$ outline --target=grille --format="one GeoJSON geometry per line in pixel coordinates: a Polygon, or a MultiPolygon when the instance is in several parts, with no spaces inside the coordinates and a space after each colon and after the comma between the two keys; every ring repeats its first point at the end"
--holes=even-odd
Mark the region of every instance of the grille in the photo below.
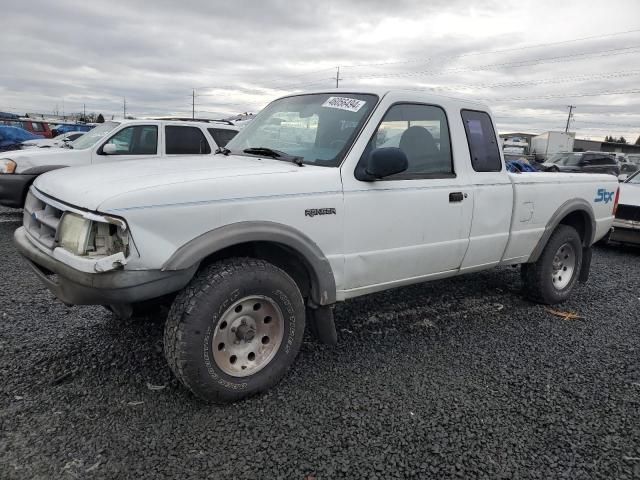
{"type": "Polygon", "coordinates": [[[640,206],[638,206],[619,204],[616,213],[616,218],[620,219],[629,220],[640,221],[640,206]]]}
{"type": "Polygon", "coordinates": [[[28,233],[36,240],[49,249],[54,249],[57,239],[57,230],[63,211],[48,204],[38,198],[30,192],[27,196],[24,208],[23,224],[28,233]]]}

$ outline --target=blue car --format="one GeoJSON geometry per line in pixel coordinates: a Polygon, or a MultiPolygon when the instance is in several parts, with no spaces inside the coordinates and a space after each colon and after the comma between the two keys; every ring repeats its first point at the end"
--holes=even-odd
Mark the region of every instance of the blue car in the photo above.
{"type": "Polygon", "coordinates": [[[0,125],[0,152],[12,150],[16,150],[21,148],[20,144],[25,141],[43,138],[42,136],[33,134],[21,128],[12,126],[0,125]]]}
{"type": "Polygon", "coordinates": [[[55,135],[58,135],[74,131],[87,132],[94,128],[94,125],[78,124],[60,124],[52,129],[55,133],[55,135]]]}

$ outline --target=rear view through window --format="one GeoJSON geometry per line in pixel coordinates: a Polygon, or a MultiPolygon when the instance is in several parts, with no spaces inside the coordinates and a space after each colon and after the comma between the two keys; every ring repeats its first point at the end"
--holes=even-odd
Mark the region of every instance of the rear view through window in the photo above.
{"type": "Polygon", "coordinates": [[[498,172],[502,170],[502,165],[498,146],[494,129],[489,115],[485,112],[466,110],[462,110],[461,114],[465,129],[470,152],[473,169],[477,172],[498,172]]]}

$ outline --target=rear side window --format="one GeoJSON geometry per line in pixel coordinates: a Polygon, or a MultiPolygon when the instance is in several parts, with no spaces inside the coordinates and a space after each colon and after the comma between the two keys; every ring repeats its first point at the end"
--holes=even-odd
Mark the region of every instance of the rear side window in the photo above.
{"type": "Polygon", "coordinates": [[[216,143],[218,147],[225,147],[228,142],[238,133],[237,131],[228,129],[212,128],[207,129],[211,135],[216,143]]]}
{"type": "Polygon", "coordinates": [[[472,167],[477,172],[498,172],[502,170],[502,164],[495,133],[490,117],[486,112],[467,110],[462,110],[461,113],[468,142],[471,157],[472,167]]]}
{"type": "Polygon", "coordinates": [[[31,122],[32,127],[33,131],[38,132],[44,131],[42,124],[34,122],[31,122]]]}
{"type": "Polygon", "coordinates": [[[207,154],[211,153],[211,149],[202,131],[198,127],[180,126],[165,126],[166,154],[207,154]]]}

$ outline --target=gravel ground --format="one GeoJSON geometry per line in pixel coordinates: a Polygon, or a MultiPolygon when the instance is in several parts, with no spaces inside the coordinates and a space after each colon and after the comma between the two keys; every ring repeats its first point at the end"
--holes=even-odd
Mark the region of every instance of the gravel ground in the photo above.
{"type": "Polygon", "coordinates": [[[446,478],[592,478],[615,479],[640,478],[640,386],[638,309],[640,305],[640,248],[597,248],[590,283],[579,288],[562,310],[578,312],[585,319],[565,320],[521,299],[518,269],[507,268],[368,296],[336,307],[336,317],[340,330],[340,346],[330,347],[307,340],[294,367],[281,384],[268,393],[234,405],[212,406],[200,403],[173,379],[162,355],[162,324],[150,320],[124,324],[115,323],[98,307],[65,307],[44,289],[19,258],[10,241],[18,214],[0,211],[0,254],[3,260],[0,291],[0,479],[129,478],[331,479],[446,478]]]}

